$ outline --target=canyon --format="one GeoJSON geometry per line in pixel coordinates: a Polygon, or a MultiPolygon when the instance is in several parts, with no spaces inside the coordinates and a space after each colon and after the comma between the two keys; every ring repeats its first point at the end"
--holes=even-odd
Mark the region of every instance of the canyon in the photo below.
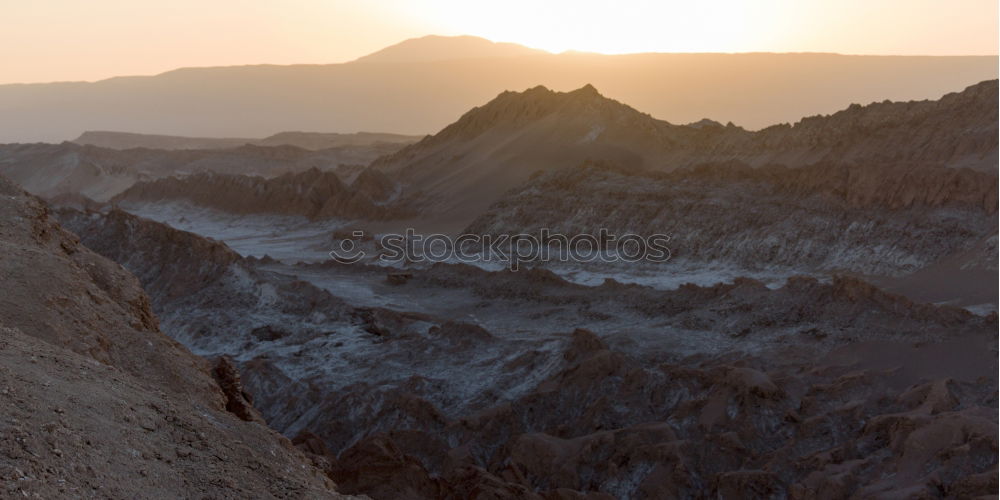
{"type": "MultiPolygon", "coordinates": [[[[997,240],[998,82],[964,82],[938,99],[846,105],[838,111],[754,130],[706,119],[679,125],[654,118],[587,85],[565,93],[538,86],[503,92],[430,135],[289,133],[256,140],[113,133],[86,133],[73,143],[0,145],[0,263],[5,291],[0,300],[0,398],[6,398],[0,466],[10,494],[134,496],[167,492],[216,497],[524,498],[555,499],[752,497],[771,498],[963,498],[994,494],[997,486],[997,240]],[[548,229],[566,236],[611,233],[668,236],[671,258],[662,263],[532,261],[515,272],[488,260],[383,263],[381,237],[407,228],[426,234],[513,235],[548,229]],[[353,265],[334,261],[328,252],[348,242],[368,252],[353,265]]],[[[353,64],[373,72],[403,64],[445,64],[405,45],[353,64]]],[[[548,58],[516,47],[490,45],[484,59],[548,58]]]]}

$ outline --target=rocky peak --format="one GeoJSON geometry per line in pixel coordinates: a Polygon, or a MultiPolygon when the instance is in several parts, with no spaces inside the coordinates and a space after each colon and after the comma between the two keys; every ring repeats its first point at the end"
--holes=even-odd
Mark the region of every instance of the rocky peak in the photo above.
{"type": "MultiPolygon", "coordinates": [[[[685,126],[696,129],[715,128],[722,128],[726,126],[716,121],[712,120],[708,118],[704,118],[698,121],[690,123],[685,126]]],[[[728,125],[732,125],[731,121],[728,125]]]]}
{"type": "Polygon", "coordinates": [[[509,129],[518,128],[555,114],[565,121],[585,119],[595,124],[604,123],[633,123],[642,128],[649,128],[650,124],[666,124],[617,101],[604,96],[590,84],[569,92],[554,91],[540,85],[521,92],[505,91],[483,106],[474,108],[436,135],[418,144],[426,145],[457,138],[468,139],[494,129],[509,129]]]}

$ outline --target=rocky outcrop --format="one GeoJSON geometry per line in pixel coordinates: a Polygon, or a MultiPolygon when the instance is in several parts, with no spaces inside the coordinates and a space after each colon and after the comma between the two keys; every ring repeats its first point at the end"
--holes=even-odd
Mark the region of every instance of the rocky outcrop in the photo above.
{"type": "Polygon", "coordinates": [[[138,280],[118,265],[90,251],[51,218],[45,204],[0,177],[0,278],[4,291],[0,304],[0,465],[6,496],[135,498],[165,496],[235,498],[274,496],[337,498],[332,484],[283,438],[260,423],[245,421],[227,409],[225,394],[209,372],[208,364],[162,333],[138,280]]]}
{"type": "Polygon", "coordinates": [[[245,421],[254,421],[265,424],[264,420],[252,405],[252,396],[245,391],[238,371],[232,360],[224,355],[215,359],[212,369],[212,374],[226,398],[226,410],[245,421]]]}

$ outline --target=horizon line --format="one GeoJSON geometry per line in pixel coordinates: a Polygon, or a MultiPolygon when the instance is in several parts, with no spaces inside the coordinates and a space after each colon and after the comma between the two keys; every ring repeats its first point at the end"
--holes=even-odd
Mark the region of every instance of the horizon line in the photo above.
{"type": "Polygon", "coordinates": [[[933,58],[991,57],[1000,59],[1000,51],[995,54],[872,54],[819,51],[673,51],[620,52],[612,53],[571,49],[555,52],[514,42],[498,41],[475,35],[447,35],[429,34],[421,36],[409,38],[355,58],[341,61],[329,62],[302,62],[280,63],[259,62],[194,66],[180,66],[153,73],[113,75],[93,80],[62,80],[16,81],[0,82],[0,86],[25,85],[92,84],[118,79],[133,78],[152,78],[179,71],[231,68],[265,67],[320,66],[328,66],[357,63],[368,64],[406,64],[395,62],[366,62],[361,60],[367,57],[408,42],[428,38],[474,38],[497,44],[514,45],[541,52],[542,54],[514,56],[459,57],[419,62],[430,63],[448,60],[479,59],[510,59],[515,58],[572,56],[577,55],[606,57],[656,55],[821,55],[851,57],[898,57],[933,58]]]}

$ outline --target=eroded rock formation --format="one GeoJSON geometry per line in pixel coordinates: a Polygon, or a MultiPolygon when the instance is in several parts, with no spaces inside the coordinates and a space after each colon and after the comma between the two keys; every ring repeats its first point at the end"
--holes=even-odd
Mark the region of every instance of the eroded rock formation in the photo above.
{"type": "Polygon", "coordinates": [[[285,439],[258,421],[246,421],[230,411],[226,396],[210,373],[208,364],[162,333],[139,281],[120,266],[90,251],[52,219],[45,204],[0,176],[0,277],[3,283],[0,305],[0,468],[5,496],[130,498],[175,496],[228,498],[279,497],[339,498],[331,482],[285,439]]]}

